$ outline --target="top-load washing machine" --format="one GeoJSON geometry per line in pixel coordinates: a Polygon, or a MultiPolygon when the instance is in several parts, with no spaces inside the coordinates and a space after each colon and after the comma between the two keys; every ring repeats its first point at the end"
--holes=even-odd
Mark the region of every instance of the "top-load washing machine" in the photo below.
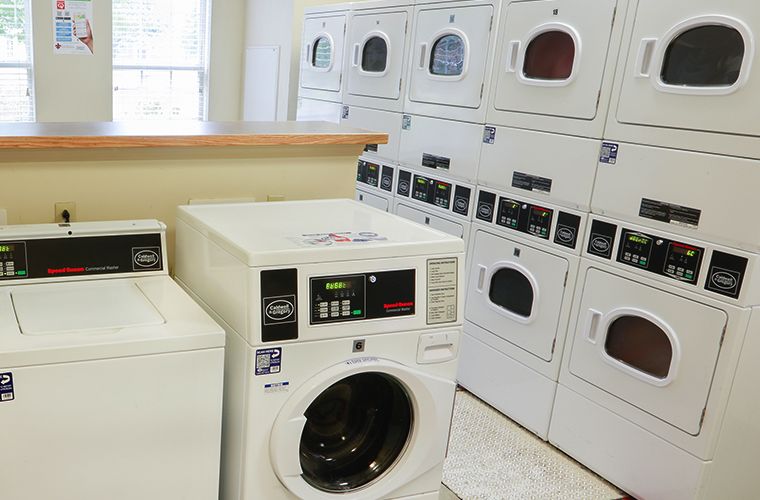
{"type": "Polygon", "coordinates": [[[218,496],[225,332],[167,275],[165,225],[157,221],[118,221],[0,227],[0,439],[3,451],[0,460],[2,498],[24,500],[53,499],[118,500],[182,498],[204,500],[218,496]]]}
{"type": "Polygon", "coordinates": [[[748,471],[745,459],[757,465],[757,451],[740,446],[727,450],[738,442],[757,443],[760,438],[760,426],[754,415],[743,415],[743,425],[734,426],[738,415],[733,412],[731,421],[724,418],[728,407],[752,408],[757,402],[756,392],[747,391],[747,378],[736,379],[737,367],[748,363],[758,364],[759,310],[758,255],[639,225],[593,215],[590,219],[580,267],[549,434],[550,442],[637,498],[652,500],[716,500],[728,498],[750,498],[760,485],[757,474],[748,471]],[[733,490],[746,493],[728,497],[725,473],[734,480],[733,490]],[[733,469],[750,472],[739,477],[733,469]]]}
{"type": "Polygon", "coordinates": [[[408,84],[405,102],[398,162],[413,167],[422,167],[442,170],[441,174],[471,183],[476,181],[478,156],[483,134],[483,127],[501,5],[501,0],[465,0],[467,1],[419,3],[415,4],[411,54],[408,69],[408,84]]]}
{"type": "Polygon", "coordinates": [[[345,40],[350,3],[305,8],[304,12],[298,97],[297,121],[329,121],[340,124],[341,103],[343,95],[345,40]]]}
{"type": "Polygon", "coordinates": [[[615,81],[605,137],[613,140],[754,158],[760,157],[760,125],[751,111],[760,106],[760,87],[755,34],[760,32],[760,4],[750,1],[714,2],[710,0],[662,2],[654,0],[631,1],[615,81]]]}
{"type": "Polygon", "coordinates": [[[191,206],[178,209],[176,278],[224,326],[228,338],[222,454],[222,498],[260,500],[377,500],[381,499],[434,500],[438,498],[456,387],[455,378],[463,312],[462,277],[464,260],[462,240],[349,200],[191,206]]]}
{"type": "Polygon", "coordinates": [[[397,160],[402,120],[402,114],[406,84],[406,71],[411,35],[411,24],[413,17],[413,0],[373,0],[352,4],[347,39],[345,69],[346,79],[341,122],[353,126],[381,131],[389,134],[388,144],[376,146],[376,151],[366,151],[381,158],[393,161],[397,160]]]}

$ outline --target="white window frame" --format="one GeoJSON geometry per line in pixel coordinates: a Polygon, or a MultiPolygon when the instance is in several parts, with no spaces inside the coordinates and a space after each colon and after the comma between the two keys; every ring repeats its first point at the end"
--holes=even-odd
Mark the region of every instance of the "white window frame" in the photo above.
{"type": "Polygon", "coordinates": [[[5,44],[5,51],[0,50],[0,122],[34,122],[36,118],[34,91],[32,18],[31,0],[11,0],[17,8],[21,6],[24,11],[24,20],[23,27],[16,27],[23,29],[24,43],[13,41],[13,37],[0,35],[0,43],[5,44]],[[5,97],[13,93],[9,89],[14,87],[20,91],[16,94],[23,97],[18,102],[18,108],[15,112],[8,109],[4,102],[5,97]],[[19,69],[19,74],[18,78],[5,79],[4,72],[9,69],[19,69]],[[13,58],[8,52],[9,47],[14,53],[22,49],[26,56],[22,58],[13,58]],[[27,99],[23,100],[24,88],[27,99]],[[23,72],[27,73],[25,78],[23,72]]]}

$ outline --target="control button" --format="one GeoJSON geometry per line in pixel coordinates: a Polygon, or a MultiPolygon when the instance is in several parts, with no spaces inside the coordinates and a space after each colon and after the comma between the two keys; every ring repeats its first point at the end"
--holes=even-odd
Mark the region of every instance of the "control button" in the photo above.
{"type": "Polygon", "coordinates": [[[324,301],[326,302],[320,302],[319,305],[321,307],[326,307],[328,306],[328,302],[324,301]]]}
{"type": "Polygon", "coordinates": [[[332,317],[339,317],[340,315],[340,313],[338,312],[331,312],[330,315],[332,317]]]}
{"type": "Polygon", "coordinates": [[[349,311],[343,311],[342,314],[342,316],[350,316],[351,312],[349,311]]]}
{"type": "Polygon", "coordinates": [[[330,306],[337,306],[339,305],[339,301],[331,301],[330,304],[330,306]]]}
{"type": "Polygon", "coordinates": [[[350,304],[351,301],[347,299],[345,300],[343,300],[342,303],[343,305],[347,305],[350,304]]]}
{"type": "Polygon", "coordinates": [[[328,318],[328,313],[324,312],[325,313],[320,313],[320,318],[328,318]]]}

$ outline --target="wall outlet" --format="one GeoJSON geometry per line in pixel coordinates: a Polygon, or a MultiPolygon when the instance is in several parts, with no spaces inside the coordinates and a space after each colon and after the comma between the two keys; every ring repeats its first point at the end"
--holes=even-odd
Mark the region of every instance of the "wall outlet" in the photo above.
{"type": "Polygon", "coordinates": [[[5,209],[0,209],[0,226],[7,225],[8,223],[7,214],[7,210],[5,209]]]}
{"type": "Polygon", "coordinates": [[[63,216],[64,210],[67,210],[69,214],[69,222],[76,222],[76,204],[73,202],[62,202],[55,204],[55,215],[54,222],[58,223],[62,223],[66,222],[63,216]]]}
{"type": "Polygon", "coordinates": [[[283,194],[272,194],[267,196],[267,201],[270,202],[281,201],[285,201],[285,195],[283,194]]]}

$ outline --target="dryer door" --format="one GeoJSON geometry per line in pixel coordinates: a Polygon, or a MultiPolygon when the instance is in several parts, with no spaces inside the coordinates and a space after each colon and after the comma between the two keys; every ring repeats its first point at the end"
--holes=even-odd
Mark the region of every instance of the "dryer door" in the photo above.
{"type": "Polygon", "coordinates": [[[545,252],[519,242],[478,230],[475,234],[475,242],[470,258],[472,263],[465,309],[465,319],[547,362],[552,360],[560,315],[566,291],[566,279],[569,269],[569,262],[565,258],[545,252]]]}
{"type": "Polygon", "coordinates": [[[346,15],[335,15],[337,16],[325,17],[305,18],[304,23],[302,45],[300,82],[301,88],[308,89],[335,92],[337,100],[341,100],[339,93],[341,88],[343,55],[346,19],[346,15]]]}
{"type": "Polygon", "coordinates": [[[572,345],[569,367],[571,373],[632,405],[692,435],[697,435],[701,427],[702,412],[706,405],[728,317],[724,311],[590,267],[587,273],[572,345]]]}
{"type": "Polygon", "coordinates": [[[440,8],[427,7],[416,10],[416,28],[412,51],[409,97],[411,101],[469,108],[479,108],[482,100],[481,96],[489,54],[492,17],[494,13],[493,5],[480,5],[440,8]]]}
{"type": "Polygon", "coordinates": [[[380,498],[444,460],[456,383],[415,370],[392,361],[373,358],[351,360],[331,367],[318,374],[294,392],[280,412],[273,427],[270,440],[270,455],[275,473],[285,486],[300,499],[333,499],[380,498]]]}
{"type": "Polygon", "coordinates": [[[596,115],[598,98],[607,61],[607,54],[617,0],[605,0],[591,4],[568,2],[564,0],[543,0],[530,2],[514,2],[509,5],[502,40],[501,55],[496,83],[494,107],[500,110],[592,120],[596,115]]]}
{"type": "Polygon", "coordinates": [[[395,100],[399,100],[401,92],[401,80],[404,68],[408,13],[405,11],[376,14],[365,14],[352,16],[348,46],[349,53],[347,90],[349,94],[395,100]]]}
{"type": "Polygon", "coordinates": [[[640,0],[638,6],[626,61],[621,53],[621,64],[625,64],[625,71],[621,74],[622,86],[616,117],[619,122],[689,130],[709,131],[760,136],[760,123],[747,110],[760,108],[760,79],[753,65],[755,54],[755,34],[760,31],[760,2],[736,2],[716,3],[710,0],[699,0],[682,3],[653,0],[640,0]]]}

